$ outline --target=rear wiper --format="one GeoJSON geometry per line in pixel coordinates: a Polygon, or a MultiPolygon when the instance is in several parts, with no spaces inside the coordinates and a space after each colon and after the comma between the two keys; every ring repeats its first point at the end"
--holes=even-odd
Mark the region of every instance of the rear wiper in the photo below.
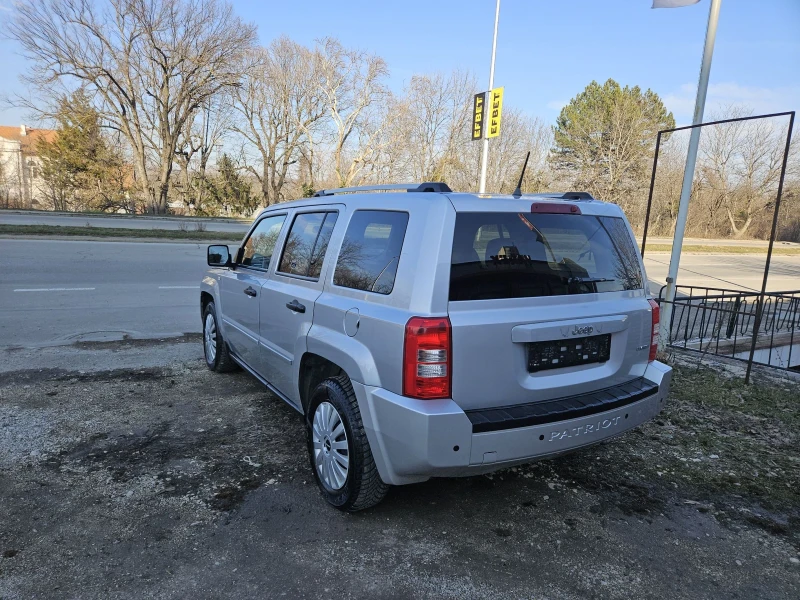
{"type": "Polygon", "coordinates": [[[570,284],[575,283],[587,283],[606,282],[617,281],[613,278],[603,278],[581,277],[573,277],[575,276],[567,278],[567,282],[570,284]]]}

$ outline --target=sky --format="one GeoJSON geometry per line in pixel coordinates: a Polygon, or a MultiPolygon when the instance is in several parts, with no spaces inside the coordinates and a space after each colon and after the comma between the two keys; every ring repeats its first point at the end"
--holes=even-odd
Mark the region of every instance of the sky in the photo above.
{"type": "MultiPolygon", "coordinates": [[[[691,122],[710,0],[679,9],[651,9],[651,0],[501,0],[495,85],[505,87],[504,105],[512,105],[552,125],[562,107],[593,80],[615,79],[621,84],[649,88],[660,95],[680,126],[691,122]]],[[[324,36],[338,37],[345,45],[382,56],[389,63],[391,88],[399,93],[414,74],[471,70],[487,89],[495,8],[495,0],[406,0],[402,2],[373,0],[296,0],[292,2],[234,0],[235,10],[242,18],[256,24],[263,45],[282,34],[308,46],[324,36]]],[[[745,104],[757,114],[800,109],[800,0],[723,0],[711,74],[706,114],[729,103],[745,104]]],[[[27,66],[14,42],[0,39],[0,64],[4,65],[0,94],[25,91],[17,79],[27,66]]],[[[23,110],[0,106],[0,124],[11,125],[31,121],[23,110]]],[[[13,0],[0,0],[0,21],[8,16],[13,0]]]]}

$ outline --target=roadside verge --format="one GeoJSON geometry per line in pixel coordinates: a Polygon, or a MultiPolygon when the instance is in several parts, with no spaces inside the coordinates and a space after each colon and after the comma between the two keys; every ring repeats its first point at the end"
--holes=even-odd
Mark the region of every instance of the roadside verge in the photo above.
{"type": "Polygon", "coordinates": [[[68,239],[76,238],[111,241],[159,241],[168,240],[193,242],[198,241],[206,242],[221,241],[225,242],[236,241],[241,241],[243,234],[236,232],[203,231],[193,230],[188,231],[160,229],[136,229],[75,226],[25,225],[8,225],[0,224],[0,236],[19,237],[42,237],[68,239]]]}

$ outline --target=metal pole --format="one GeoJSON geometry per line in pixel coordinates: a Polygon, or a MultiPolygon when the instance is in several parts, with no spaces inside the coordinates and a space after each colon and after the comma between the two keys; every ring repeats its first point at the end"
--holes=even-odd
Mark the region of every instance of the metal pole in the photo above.
{"type": "MultiPolygon", "coordinates": [[[[688,208],[695,168],[701,128],[697,127],[692,129],[690,139],[685,168],[675,232],[667,281],[667,288],[665,310],[662,316],[662,328],[660,340],[666,339],[666,332],[671,319],[672,309],[672,303],[675,299],[677,279],[683,241],[688,213],[688,208]]],[[[721,0],[712,0],[710,9],[700,73],[693,122],[693,126],[702,123],[719,14],[720,10],[721,0]]]]}
{"type": "Polygon", "coordinates": [[[792,110],[789,122],[784,155],[779,180],[770,238],[764,271],[761,291],[758,302],[752,336],[751,346],[745,378],[745,384],[749,383],[753,360],[757,342],[757,338],[762,317],[765,296],[774,242],[776,236],[780,205],[788,159],[790,148],[795,116],[795,112],[792,110]]]}
{"type": "Polygon", "coordinates": [[[650,186],[643,233],[641,249],[641,257],[644,258],[646,244],[649,226],[649,222],[651,211],[658,158],[662,134],[660,130],[657,136],[650,186]]]}
{"type": "MultiPolygon", "coordinates": [[[[489,94],[493,88],[496,51],[498,28],[500,8],[500,0],[496,1],[496,10],[493,41],[489,83],[489,94]]],[[[481,162],[481,172],[479,189],[479,193],[485,193],[488,164],[488,159],[489,141],[484,132],[484,134],[481,162]]]]}

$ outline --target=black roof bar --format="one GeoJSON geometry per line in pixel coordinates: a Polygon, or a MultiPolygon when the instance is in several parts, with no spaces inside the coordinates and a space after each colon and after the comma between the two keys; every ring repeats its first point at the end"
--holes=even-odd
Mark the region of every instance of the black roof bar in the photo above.
{"type": "Polygon", "coordinates": [[[341,188],[323,189],[316,191],[313,197],[330,196],[343,193],[353,193],[369,191],[391,191],[424,192],[447,193],[452,191],[446,183],[442,182],[427,182],[423,183],[395,184],[388,184],[348,187],[341,188]]]}

